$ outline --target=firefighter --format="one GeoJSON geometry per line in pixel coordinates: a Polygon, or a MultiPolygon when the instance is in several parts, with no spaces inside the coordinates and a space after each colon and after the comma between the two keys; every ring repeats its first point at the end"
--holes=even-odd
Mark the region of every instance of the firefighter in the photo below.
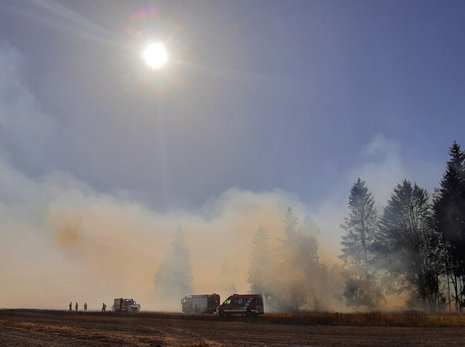
{"type": "Polygon", "coordinates": [[[78,302],[76,302],[75,305],[75,311],[78,311],[78,302]]]}
{"type": "Polygon", "coordinates": [[[106,310],[106,305],[104,302],[102,305],[102,312],[105,312],[106,310]]]}
{"type": "Polygon", "coordinates": [[[88,308],[86,301],[84,304],[84,311],[87,311],[87,306],[88,308]]]}
{"type": "Polygon", "coordinates": [[[69,311],[72,311],[72,302],[70,302],[69,305],[69,311]]]}

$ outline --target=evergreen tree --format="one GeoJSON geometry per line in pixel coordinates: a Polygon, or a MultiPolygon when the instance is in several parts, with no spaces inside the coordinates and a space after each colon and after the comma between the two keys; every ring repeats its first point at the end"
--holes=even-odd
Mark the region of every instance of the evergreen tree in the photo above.
{"type": "Polygon", "coordinates": [[[252,292],[262,294],[266,301],[270,295],[269,285],[270,287],[270,276],[272,272],[273,263],[269,243],[269,235],[266,229],[265,230],[262,225],[254,234],[248,281],[252,292]]]}
{"type": "Polygon", "coordinates": [[[192,268],[190,262],[190,253],[185,240],[184,232],[179,228],[176,233],[170,249],[167,255],[163,261],[155,277],[155,289],[157,297],[163,300],[163,304],[168,307],[171,305],[178,304],[180,298],[191,294],[192,290],[192,268]]]}
{"type": "Polygon", "coordinates": [[[318,261],[318,243],[315,237],[306,230],[299,228],[298,218],[294,214],[293,210],[290,206],[284,215],[284,233],[285,237],[282,244],[282,263],[278,265],[278,270],[282,275],[274,280],[272,299],[273,303],[278,309],[286,311],[297,311],[304,305],[313,302],[314,306],[318,302],[314,284],[315,278],[321,277],[318,271],[323,271],[318,261]]]}
{"type": "Polygon", "coordinates": [[[374,206],[374,199],[364,182],[359,177],[352,187],[349,198],[349,215],[345,218],[345,222],[341,226],[346,232],[341,241],[342,253],[340,257],[349,268],[350,272],[350,276],[345,283],[343,292],[343,296],[347,305],[355,307],[364,306],[370,308],[375,308],[384,298],[376,280],[375,274],[370,265],[370,261],[372,258],[372,253],[373,236],[376,229],[377,219],[377,212],[374,206]]]}
{"type": "Polygon", "coordinates": [[[367,266],[370,256],[370,250],[373,240],[373,235],[375,231],[377,220],[377,212],[374,206],[374,199],[372,195],[369,191],[364,181],[359,178],[352,187],[349,199],[349,215],[341,227],[347,232],[342,237],[341,246],[342,244],[342,253],[341,258],[346,264],[363,267],[367,266]]]}
{"type": "Polygon", "coordinates": [[[226,260],[225,259],[221,266],[220,273],[220,286],[222,291],[227,293],[230,294],[236,293],[237,291],[236,285],[234,283],[234,273],[228,261],[226,260]]]}
{"type": "Polygon", "coordinates": [[[286,211],[283,217],[284,229],[285,238],[284,241],[284,247],[290,248],[294,248],[297,241],[298,227],[298,220],[293,211],[291,207],[289,206],[286,211]]]}
{"type": "Polygon", "coordinates": [[[465,277],[465,154],[455,141],[449,150],[450,159],[447,163],[447,167],[440,184],[440,188],[436,190],[434,201],[434,224],[435,228],[442,237],[445,248],[445,255],[444,259],[447,284],[452,283],[453,293],[453,298],[458,308],[465,303],[465,289],[464,285],[465,277]]]}
{"type": "Polygon", "coordinates": [[[440,298],[439,287],[439,269],[440,259],[437,258],[438,250],[440,246],[437,235],[431,227],[431,211],[428,192],[404,179],[402,184],[397,185],[383,212],[375,238],[374,249],[377,255],[378,262],[390,276],[389,280],[399,292],[408,292],[411,298],[410,303],[417,302],[425,307],[435,308],[440,298]]]}
{"type": "Polygon", "coordinates": [[[319,262],[318,251],[318,242],[314,235],[312,235],[312,230],[315,226],[309,221],[302,227],[299,228],[299,224],[298,219],[295,215],[291,207],[289,207],[283,217],[285,236],[284,243],[284,247],[289,256],[289,261],[293,262],[297,264],[304,265],[305,268],[312,267],[319,262]]]}

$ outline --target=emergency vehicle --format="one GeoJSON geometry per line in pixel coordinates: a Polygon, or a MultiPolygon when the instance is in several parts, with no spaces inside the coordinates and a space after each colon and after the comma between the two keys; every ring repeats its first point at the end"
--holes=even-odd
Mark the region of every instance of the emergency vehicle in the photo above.
{"type": "Polygon", "coordinates": [[[220,303],[220,298],[219,294],[207,294],[193,295],[187,296],[181,299],[182,311],[187,314],[206,314],[210,313],[211,314],[215,313],[216,308],[220,303]]]}
{"type": "Polygon", "coordinates": [[[114,303],[112,307],[113,311],[120,312],[139,312],[141,307],[139,303],[138,305],[134,299],[114,298],[114,303]]]}
{"type": "Polygon", "coordinates": [[[264,314],[264,308],[262,295],[258,294],[233,294],[226,299],[223,303],[216,308],[216,313],[221,317],[232,315],[251,316],[256,316],[260,314],[264,314]]]}

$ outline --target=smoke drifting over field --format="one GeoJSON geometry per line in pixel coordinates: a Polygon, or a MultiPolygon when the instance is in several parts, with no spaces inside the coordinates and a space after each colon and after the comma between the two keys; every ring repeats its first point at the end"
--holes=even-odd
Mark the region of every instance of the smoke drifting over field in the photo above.
{"type": "MultiPolygon", "coordinates": [[[[197,293],[220,292],[224,298],[233,289],[242,292],[250,290],[247,281],[253,234],[261,225],[268,230],[275,248],[283,241],[283,213],[288,206],[293,206],[295,213],[303,220],[308,209],[294,196],[281,190],[256,193],[233,188],[211,199],[195,212],[173,210],[161,212],[155,211],[134,200],[122,198],[116,194],[102,194],[69,174],[41,168],[48,158],[61,153],[51,139],[60,138],[59,122],[41,108],[41,104],[21,78],[26,59],[13,47],[3,42],[0,46],[0,71],[5,78],[0,81],[0,235],[0,272],[2,294],[0,298],[0,307],[21,307],[66,308],[69,301],[88,302],[90,309],[98,309],[103,301],[109,304],[114,297],[125,296],[133,297],[142,303],[143,309],[180,309],[155,298],[154,277],[167,253],[177,229],[181,227],[185,230],[186,242],[190,252],[193,274],[193,291],[197,293]]],[[[322,260],[335,259],[338,252],[330,243],[325,243],[325,233],[318,235],[320,243],[320,256],[322,260]]],[[[292,277],[292,271],[288,269],[287,274],[292,277]]]]}
{"type": "Polygon", "coordinates": [[[219,292],[223,298],[235,289],[239,292],[250,292],[248,278],[254,234],[260,226],[267,230],[276,273],[269,274],[273,281],[273,291],[283,297],[295,295],[296,287],[303,283],[311,289],[306,295],[304,309],[347,310],[339,299],[347,273],[334,266],[340,253],[338,224],[344,219],[345,203],[334,198],[319,206],[309,221],[308,208],[293,195],[280,190],[256,193],[237,189],[230,189],[206,204],[195,213],[187,211],[155,211],[137,202],[94,191],[84,183],[66,174],[48,175],[39,180],[32,180],[13,168],[3,156],[0,161],[0,179],[3,184],[0,193],[0,233],[3,241],[0,245],[0,275],[3,279],[0,307],[66,308],[69,301],[88,302],[90,309],[99,309],[102,302],[111,303],[114,297],[132,297],[141,302],[143,309],[150,310],[164,309],[179,310],[179,304],[155,297],[154,278],[170,249],[176,230],[180,227],[184,230],[187,246],[190,252],[193,278],[193,293],[206,293],[219,292]],[[289,255],[281,249],[285,237],[283,215],[288,206],[292,206],[300,226],[306,226],[304,232],[317,238],[320,268],[307,278],[286,260],[289,255]]]}
{"type": "Polygon", "coordinates": [[[182,226],[185,231],[193,269],[193,292],[216,292],[224,290],[223,295],[227,294],[222,273],[226,262],[231,269],[229,281],[240,291],[249,291],[247,279],[253,234],[261,224],[273,235],[274,243],[283,237],[282,213],[291,202],[298,212],[305,208],[285,192],[255,193],[233,189],[224,193],[201,214],[178,212],[159,213],[133,202],[123,201],[111,196],[96,193],[77,180],[62,175],[50,176],[38,182],[31,181],[3,161],[1,170],[3,181],[10,181],[9,190],[2,192],[2,206],[1,233],[4,240],[1,245],[1,276],[7,280],[2,283],[3,296],[0,303],[1,307],[65,307],[69,301],[87,301],[94,309],[103,301],[109,302],[115,296],[130,296],[139,299],[146,309],[166,308],[163,302],[157,302],[154,296],[154,276],[161,262],[166,255],[178,226],[182,226]]]}
{"type": "MultiPolygon", "coordinates": [[[[90,309],[100,309],[102,302],[110,304],[115,297],[132,297],[139,301],[146,310],[180,310],[178,299],[166,300],[156,296],[155,277],[169,251],[177,229],[182,228],[185,232],[185,240],[190,253],[193,280],[192,293],[206,293],[219,292],[223,299],[232,292],[250,292],[250,284],[248,280],[254,235],[261,226],[268,232],[272,259],[268,277],[272,294],[286,299],[305,292],[301,308],[344,311],[350,309],[344,306],[340,294],[350,273],[341,269],[339,259],[341,230],[339,226],[347,211],[345,193],[340,193],[313,207],[306,206],[293,194],[280,190],[268,192],[252,192],[239,189],[231,189],[205,203],[194,212],[186,210],[156,211],[139,202],[122,197],[98,192],[79,180],[66,173],[55,173],[32,180],[10,164],[4,154],[0,158],[0,226],[0,275],[3,279],[0,307],[66,308],[69,301],[88,302],[90,309]],[[311,269],[307,276],[290,260],[294,255],[282,249],[285,233],[283,216],[288,206],[292,206],[302,232],[316,238],[318,245],[319,268],[311,269]]],[[[393,174],[385,179],[386,185],[375,186],[378,196],[387,197],[390,181],[394,182],[404,173],[396,152],[386,147],[386,139],[379,137],[369,146],[386,153],[386,160],[369,162],[353,172],[364,172],[368,178],[389,167],[393,174]]],[[[382,307],[400,307],[402,300],[390,298],[382,307]]]]}
{"type": "MultiPolygon", "coordinates": [[[[248,274],[254,234],[260,226],[267,230],[276,271],[268,275],[273,279],[273,291],[283,297],[294,295],[302,282],[313,291],[306,292],[308,307],[332,310],[344,309],[334,297],[340,293],[345,274],[333,266],[340,252],[340,224],[344,218],[349,187],[357,176],[362,175],[376,184],[371,186],[382,202],[395,183],[407,176],[396,147],[380,134],[368,147],[361,166],[355,167],[347,179],[346,190],[337,190],[334,195],[310,207],[301,202],[297,196],[282,190],[255,192],[239,189],[230,189],[215,197],[210,197],[205,204],[192,212],[187,209],[179,210],[157,211],[140,202],[122,197],[118,193],[104,194],[92,188],[69,173],[53,172],[54,162],[47,159],[60,155],[65,156],[75,143],[62,141],[71,126],[63,124],[42,110],[41,103],[21,81],[23,57],[13,48],[0,42],[0,75],[6,76],[0,80],[0,266],[1,289],[0,307],[66,308],[70,301],[89,304],[90,309],[100,309],[102,302],[110,304],[115,297],[134,297],[146,310],[165,309],[179,310],[179,305],[169,304],[155,295],[154,278],[167,254],[177,229],[183,228],[191,259],[194,293],[220,292],[222,298],[234,291],[249,292],[248,274]],[[309,216],[317,225],[304,232],[317,237],[320,268],[305,278],[288,260],[289,254],[281,250],[284,238],[283,212],[291,205],[302,226],[309,216]],[[66,150],[57,150],[66,144],[66,150]]],[[[79,155],[84,156],[104,143],[116,143],[99,134],[89,146],[90,150],[80,152],[63,165],[70,172],[76,172],[73,160],[79,155]]],[[[107,156],[104,150],[99,156],[90,159],[88,163],[98,162],[105,170],[98,175],[102,180],[118,169],[100,161],[107,156]]],[[[138,169],[128,164],[124,168],[129,180],[137,181],[138,169]]],[[[106,129],[107,120],[95,127],[92,115],[82,123],[89,122],[96,129],[106,129]]],[[[151,141],[126,156],[139,157],[138,149],[153,149],[151,141]]],[[[76,132],[78,137],[89,130],[87,126],[76,132]]],[[[118,190],[107,187],[106,191],[113,192],[118,190]]],[[[86,170],[81,170],[81,176],[85,176],[86,170]]]]}

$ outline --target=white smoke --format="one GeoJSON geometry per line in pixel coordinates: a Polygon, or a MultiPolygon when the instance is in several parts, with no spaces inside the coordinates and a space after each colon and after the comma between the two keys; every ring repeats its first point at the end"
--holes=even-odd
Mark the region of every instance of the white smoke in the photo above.
{"type": "MultiPolygon", "coordinates": [[[[25,59],[16,49],[0,41],[0,176],[0,273],[2,293],[0,297],[0,307],[66,308],[69,301],[88,302],[90,309],[99,309],[102,302],[111,303],[114,297],[132,297],[141,302],[143,309],[155,309],[164,306],[155,299],[154,282],[155,273],[168,251],[175,232],[180,225],[186,232],[186,241],[190,251],[193,270],[193,292],[198,293],[209,293],[221,291],[223,298],[232,287],[241,293],[250,290],[247,281],[253,234],[260,225],[268,230],[275,245],[283,238],[283,213],[290,205],[302,223],[308,215],[318,225],[319,257],[329,269],[337,261],[341,232],[339,226],[347,212],[347,198],[352,184],[359,175],[365,180],[379,202],[383,203],[395,184],[407,175],[398,147],[380,134],[363,152],[364,160],[349,173],[345,187],[334,192],[312,210],[293,193],[277,189],[271,191],[255,192],[233,187],[215,197],[208,198],[204,204],[193,211],[187,209],[179,210],[158,211],[139,201],[97,191],[70,173],[44,169],[39,164],[57,151],[50,140],[58,134],[54,119],[44,111],[24,80],[25,59]],[[230,267],[225,277],[224,263],[230,267]]],[[[332,288],[327,296],[329,301],[336,289],[332,288]]]]}

